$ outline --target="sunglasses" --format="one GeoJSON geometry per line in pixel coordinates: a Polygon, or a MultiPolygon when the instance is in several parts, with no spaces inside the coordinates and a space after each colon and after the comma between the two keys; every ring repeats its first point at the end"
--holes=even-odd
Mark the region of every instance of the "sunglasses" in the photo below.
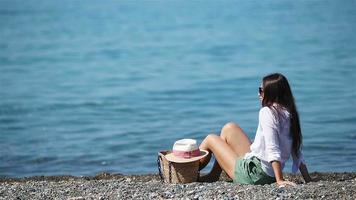
{"type": "Polygon", "coordinates": [[[264,92],[263,91],[262,87],[260,87],[259,86],[258,91],[260,95],[264,92]]]}

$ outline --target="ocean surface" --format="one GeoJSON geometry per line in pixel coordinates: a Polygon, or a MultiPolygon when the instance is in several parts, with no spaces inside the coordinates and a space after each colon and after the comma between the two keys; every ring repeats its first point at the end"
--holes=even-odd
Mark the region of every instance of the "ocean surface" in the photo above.
{"type": "MultiPolygon", "coordinates": [[[[132,174],[157,173],[156,160],[158,151],[172,148],[174,141],[183,138],[194,138],[200,142],[209,133],[219,133],[224,124],[231,121],[239,124],[253,140],[257,127],[260,104],[257,94],[262,77],[273,72],[283,73],[290,81],[300,115],[304,141],[304,154],[310,171],[356,171],[356,2],[351,0],[251,1],[163,1],[68,1],[18,1],[0,1],[0,176],[20,177],[38,175],[92,175],[104,171],[115,173],[132,174]]],[[[292,170],[286,165],[285,172],[292,170]]]]}

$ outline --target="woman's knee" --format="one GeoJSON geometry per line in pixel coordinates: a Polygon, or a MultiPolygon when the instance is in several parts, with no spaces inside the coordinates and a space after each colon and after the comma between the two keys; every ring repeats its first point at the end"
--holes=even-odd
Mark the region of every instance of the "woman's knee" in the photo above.
{"type": "Polygon", "coordinates": [[[241,129],[239,125],[233,122],[228,122],[230,123],[225,124],[222,129],[221,132],[221,137],[226,138],[228,137],[228,134],[232,134],[233,133],[237,131],[235,130],[239,130],[241,129]]]}
{"type": "Polygon", "coordinates": [[[215,143],[220,141],[217,140],[222,140],[222,138],[218,135],[211,133],[213,134],[209,134],[206,138],[207,142],[210,147],[213,146],[214,146],[215,143]]]}
{"type": "Polygon", "coordinates": [[[240,129],[240,126],[237,124],[233,122],[229,122],[227,123],[223,126],[222,130],[227,130],[236,129],[240,129]]]}
{"type": "Polygon", "coordinates": [[[212,134],[207,135],[206,139],[207,137],[207,140],[216,140],[214,139],[219,138],[219,136],[215,134],[211,133],[212,134]]]}

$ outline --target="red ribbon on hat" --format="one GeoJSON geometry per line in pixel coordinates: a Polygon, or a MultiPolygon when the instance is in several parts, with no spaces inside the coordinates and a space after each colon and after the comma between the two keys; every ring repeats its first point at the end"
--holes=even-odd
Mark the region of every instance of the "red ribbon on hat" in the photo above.
{"type": "Polygon", "coordinates": [[[173,150],[173,155],[178,156],[176,157],[188,158],[200,156],[200,150],[198,149],[191,151],[183,151],[173,150]]]}

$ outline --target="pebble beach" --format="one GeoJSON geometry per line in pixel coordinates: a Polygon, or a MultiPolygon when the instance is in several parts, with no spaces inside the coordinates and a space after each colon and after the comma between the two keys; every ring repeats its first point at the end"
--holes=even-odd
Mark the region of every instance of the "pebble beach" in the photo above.
{"type": "Polygon", "coordinates": [[[219,181],[211,183],[204,183],[196,182],[185,184],[169,184],[161,182],[158,174],[136,175],[129,175],[102,173],[92,176],[84,176],[80,177],[70,176],[39,176],[20,178],[14,178],[0,177],[0,199],[69,199],[73,200],[90,199],[192,199],[200,200],[205,199],[356,199],[356,173],[319,173],[315,172],[310,175],[318,181],[308,183],[304,183],[300,175],[285,174],[286,179],[291,180],[299,184],[295,187],[278,187],[274,184],[259,186],[234,184],[227,176],[223,174],[219,181]]]}

